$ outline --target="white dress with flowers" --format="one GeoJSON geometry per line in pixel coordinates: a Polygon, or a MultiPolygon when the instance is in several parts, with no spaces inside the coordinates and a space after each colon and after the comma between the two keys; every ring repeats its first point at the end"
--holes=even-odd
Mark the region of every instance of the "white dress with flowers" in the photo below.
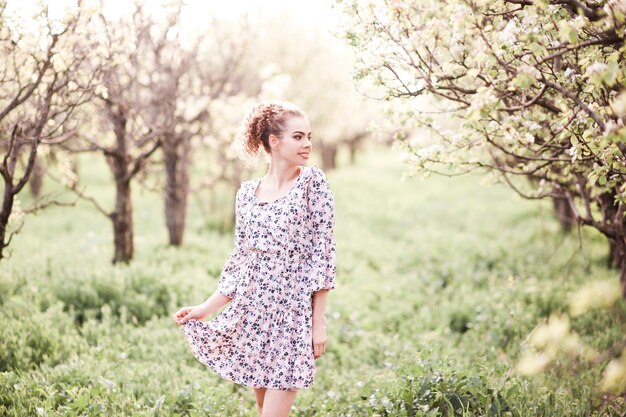
{"type": "Polygon", "coordinates": [[[334,228],[335,206],[330,186],[322,170],[315,165],[303,168],[295,183],[287,194],[272,202],[261,201],[254,196],[261,179],[243,182],[236,196],[236,216],[235,247],[226,262],[219,280],[217,291],[233,299],[223,311],[208,321],[190,320],[181,326],[195,357],[225,379],[250,387],[293,390],[311,387],[316,369],[312,340],[312,293],[321,289],[335,290],[335,250],[334,228]]]}

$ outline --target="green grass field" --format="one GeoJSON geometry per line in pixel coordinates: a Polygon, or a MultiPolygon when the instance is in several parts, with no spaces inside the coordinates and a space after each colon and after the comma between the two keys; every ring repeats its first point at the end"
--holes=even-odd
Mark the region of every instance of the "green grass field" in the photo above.
{"type": "MultiPolygon", "coordinates": [[[[327,173],[336,199],[337,289],[329,294],[327,354],[319,360],[314,388],[299,392],[292,412],[293,416],[438,416],[446,408],[463,409],[457,416],[557,416],[624,415],[626,408],[616,402],[608,412],[597,389],[602,367],[564,359],[546,373],[530,378],[511,373],[526,335],[547,315],[567,308],[567,294],[589,280],[617,278],[617,272],[605,269],[607,246],[601,235],[584,229],[581,247],[576,234],[562,235],[548,202],[524,201],[502,185],[486,186],[484,176],[401,180],[402,166],[396,153],[374,146],[359,156],[358,162],[327,173]]],[[[178,249],[167,247],[161,195],[134,187],[136,255],[131,265],[112,266],[112,229],[107,219],[84,201],[71,208],[51,208],[29,218],[10,248],[11,257],[0,262],[0,416],[256,416],[253,391],[221,379],[192,356],[186,340],[170,316],[182,305],[200,303],[215,290],[219,274],[233,243],[233,234],[220,232],[234,205],[232,194],[192,196],[185,247],[178,249]]],[[[586,343],[602,351],[624,336],[626,309],[621,301],[614,309],[589,312],[571,323],[586,343]]],[[[79,166],[89,193],[109,202],[112,198],[110,175],[99,159],[91,157],[79,166]]]]}

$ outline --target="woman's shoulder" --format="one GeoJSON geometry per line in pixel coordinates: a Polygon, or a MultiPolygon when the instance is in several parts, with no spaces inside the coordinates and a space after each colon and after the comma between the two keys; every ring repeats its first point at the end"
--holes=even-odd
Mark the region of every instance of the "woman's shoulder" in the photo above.
{"type": "Polygon", "coordinates": [[[310,182],[314,182],[318,183],[320,182],[324,182],[327,180],[324,171],[316,165],[312,165],[308,167],[307,166],[309,173],[308,178],[310,182]]]}
{"type": "Polygon", "coordinates": [[[326,176],[326,175],[322,169],[315,165],[310,165],[309,170],[308,177],[305,182],[306,184],[306,190],[308,195],[322,195],[329,198],[332,194],[331,187],[326,176]]]}
{"type": "Polygon", "coordinates": [[[240,184],[239,188],[237,191],[237,197],[241,199],[244,199],[248,197],[250,193],[248,192],[252,189],[254,189],[254,185],[256,181],[259,181],[256,179],[252,179],[250,180],[242,181],[240,184]]]}

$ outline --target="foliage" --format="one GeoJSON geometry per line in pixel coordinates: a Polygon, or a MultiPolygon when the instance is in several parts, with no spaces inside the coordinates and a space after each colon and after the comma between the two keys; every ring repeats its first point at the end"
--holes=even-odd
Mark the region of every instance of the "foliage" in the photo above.
{"type": "MultiPolygon", "coordinates": [[[[619,1],[595,2],[561,1],[460,1],[451,2],[373,1],[363,2],[341,1],[349,20],[346,27],[346,37],[361,57],[358,78],[372,79],[384,89],[384,99],[393,103],[389,114],[398,133],[398,143],[412,169],[454,175],[484,169],[496,175],[521,196],[531,199],[550,197],[567,199],[577,222],[591,226],[609,238],[612,262],[621,268],[621,294],[626,297],[626,243],[624,211],[626,207],[626,157],[624,117],[626,74],[620,63],[624,61],[625,5],[619,1]],[[430,110],[410,101],[422,95],[430,96],[441,112],[457,119],[458,129],[448,129],[436,122],[430,110]],[[426,127],[434,134],[430,139],[404,133],[418,127],[426,127]]],[[[606,366],[600,389],[624,392],[626,369],[620,356],[621,350],[599,353],[588,347],[571,327],[569,317],[549,307],[543,312],[551,316],[530,334],[516,370],[525,374],[535,374],[559,358],[587,362],[586,366],[606,365],[606,357],[614,359],[606,366]]],[[[571,316],[580,315],[595,305],[609,307],[616,302],[619,287],[605,282],[595,282],[578,290],[571,303],[571,316]]],[[[466,317],[459,312],[451,323],[456,332],[465,330],[466,317]]]]}
{"type": "MultiPolygon", "coordinates": [[[[611,406],[616,417],[626,409],[617,396],[603,402],[597,390],[602,370],[563,359],[536,376],[512,375],[524,340],[550,305],[555,313],[568,307],[569,300],[554,299],[556,291],[574,293],[591,275],[600,282],[612,277],[603,262],[604,242],[598,234],[587,229],[582,249],[574,236],[562,236],[548,206],[518,200],[506,187],[481,187],[478,177],[400,181],[401,168],[387,149],[373,148],[355,165],[329,173],[338,208],[338,288],[328,300],[328,353],[318,361],[315,385],[297,395],[293,416],[373,416],[414,405],[435,415],[446,399],[467,397],[471,412],[485,411],[499,398],[503,416],[589,416],[611,406]],[[431,384],[433,396],[418,393],[417,384],[431,384]],[[453,330],[456,317],[461,317],[466,328],[462,334],[453,330]]],[[[30,220],[15,242],[15,252],[0,272],[0,345],[8,368],[0,374],[0,414],[11,416],[36,415],[175,416],[215,415],[250,416],[256,413],[252,391],[222,380],[193,358],[184,338],[168,314],[181,305],[200,303],[213,291],[232,242],[232,235],[206,226],[220,219],[205,216],[203,205],[190,205],[188,245],[177,249],[159,243],[163,232],[158,226],[161,194],[136,188],[134,195],[137,239],[141,244],[133,264],[112,266],[108,260],[111,232],[106,220],[82,201],[73,211],[53,207],[30,220]],[[32,258],[27,248],[41,254],[32,258]]],[[[570,325],[586,345],[599,352],[623,340],[625,316],[612,309],[598,308],[570,319],[570,325]]],[[[110,183],[101,179],[107,168],[96,155],[82,155],[77,166],[98,199],[112,196],[110,183]]],[[[215,196],[217,206],[230,206],[232,195],[226,192],[215,196]]]]}
{"type": "Polygon", "coordinates": [[[526,198],[535,199],[550,197],[567,200],[577,222],[593,227],[605,235],[613,247],[614,263],[622,269],[622,292],[626,297],[626,241],[624,233],[624,210],[626,206],[626,157],[624,117],[625,87],[624,51],[625,7],[623,1],[472,1],[468,0],[446,1],[340,1],[346,15],[345,38],[358,52],[357,79],[371,80],[383,89],[382,98],[390,102],[390,128],[397,132],[397,146],[405,152],[406,160],[412,171],[450,175],[486,170],[526,198]],[[429,129],[431,136],[407,133],[419,127],[429,129]],[[429,97],[427,104],[415,100],[419,96],[429,97]],[[459,129],[450,129],[446,125],[457,125],[459,129]]]}
{"type": "MultiPolygon", "coordinates": [[[[22,207],[18,197],[41,163],[38,153],[45,155],[58,148],[75,136],[77,123],[74,114],[91,96],[95,75],[99,71],[91,63],[96,60],[93,45],[86,35],[87,23],[75,7],[69,6],[60,13],[56,14],[42,4],[33,5],[34,10],[26,17],[18,2],[9,2],[2,0],[0,4],[0,85],[0,173],[3,198],[0,211],[0,259],[5,256],[4,249],[10,245],[13,235],[21,229],[25,213],[34,212],[51,205],[68,204],[57,200],[58,196],[53,194],[42,196],[29,207],[22,207]]],[[[69,183],[75,181],[70,174],[62,178],[69,183]]],[[[58,165],[62,172],[67,170],[61,160],[58,165]]]]}

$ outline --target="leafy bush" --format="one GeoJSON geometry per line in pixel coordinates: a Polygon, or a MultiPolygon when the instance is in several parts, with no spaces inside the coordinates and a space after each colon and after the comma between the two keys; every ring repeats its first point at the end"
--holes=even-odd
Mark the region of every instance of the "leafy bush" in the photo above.
{"type": "Polygon", "coordinates": [[[78,334],[70,317],[62,311],[62,306],[59,302],[43,312],[38,310],[33,304],[17,297],[14,297],[6,303],[0,311],[0,371],[33,369],[43,364],[54,365],[64,362],[72,355],[79,354],[85,350],[87,344],[78,334]]]}
{"type": "Polygon", "coordinates": [[[395,390],[386,394],[387,399],[368,398],[376,413],[382,416],[443,416],[447,417],[460,416],[501,416],[509,410],[509,405],[502,392],[489,386],[485,375],[471,375],[458,370],[442,369],[433,369],[420,361],[413,364],[409,364],[402,370],[401,381],[395,390]]]}
{"type": "Polygon", "coordinates": [[[136,325],[142,324],[154,317],[167,316],[179,298],[172,288],[159,280],[159,276],[137,275],[128,274],[131,277],[110,276],[105,279],[100,276],[94,276],[84,279],[69,279],[58,282],[52,290],[55,297],[64,303],[64,310],[72,313],[77,323],[81,326],[87,319],[94,318],[98,320],[102,319],[101,307],[108,305],[112,310],[113,315],[121,319],[126,319],[126,313],[131,322],[136,325]]]}

